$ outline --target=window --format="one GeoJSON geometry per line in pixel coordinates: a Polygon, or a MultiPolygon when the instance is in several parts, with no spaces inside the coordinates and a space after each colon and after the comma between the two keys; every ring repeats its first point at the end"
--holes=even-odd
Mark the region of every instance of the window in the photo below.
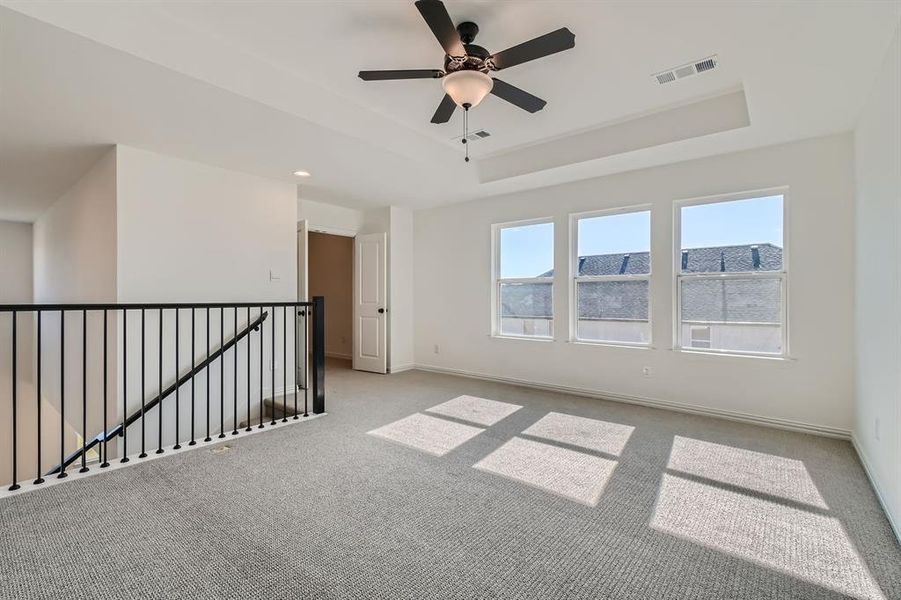
{"type": "Polygon", "coordinates": [[[731,198],[712,201],[686,203],[677,207],[677,252],[675,269],[677,295],[677,347],[698,351],[764,355],[786,355],[787,335],[785,324],[787,275],[784,252],[784,194],[763,196],[731,198]]]}
{"type": "Polygon", "coordinates": [[[543,220],[494,226],[495,259],[494,264],[494,300],[493,335],[552,339],[554,334],[553,324],[554,226],[550,220],[543,220]]]}
{"type": "Polygon", "coordinates": [[[619,211],[573,216],[574,251],[572,258],[573,312],[573,339],[577,341],[643,345],[650,344],[651,337],[649,299],[650,263],[650,210],[619,211]]]}

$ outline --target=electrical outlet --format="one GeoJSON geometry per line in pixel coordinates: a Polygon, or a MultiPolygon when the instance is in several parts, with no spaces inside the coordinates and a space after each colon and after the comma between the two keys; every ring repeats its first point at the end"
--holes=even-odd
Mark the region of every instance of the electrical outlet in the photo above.
{"type": "Polygon", "coordinates": [[[652,375],[652,370],[650,366],[644,366],[642,370],[642,372],[643,376],[647,377],[651,377],[652,375]]]}
{"type": "Polygon", "coordinates": [[[438,354],[440,353],[440,349],[438,344],[435,344],[433,350],[434,354],[438,354]]]}
{"type": "Polygon", "coordinates": [[[875,439],[876,441],[880,441],[880,420],[877,416],[874,421],[874,433],[875,439]]]}

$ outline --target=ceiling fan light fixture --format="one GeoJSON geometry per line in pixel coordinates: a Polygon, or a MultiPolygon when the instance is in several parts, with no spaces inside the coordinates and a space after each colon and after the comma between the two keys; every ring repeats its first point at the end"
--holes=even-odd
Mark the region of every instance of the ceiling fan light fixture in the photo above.
{"type": "Polygon", "coordinates": [[[442,80],[443,89],[453,100],[459,106],[475,107],[490,93],[493,87],[493,79],[482,71],[468,70],[462,70],[447,74],[442,80]]]}

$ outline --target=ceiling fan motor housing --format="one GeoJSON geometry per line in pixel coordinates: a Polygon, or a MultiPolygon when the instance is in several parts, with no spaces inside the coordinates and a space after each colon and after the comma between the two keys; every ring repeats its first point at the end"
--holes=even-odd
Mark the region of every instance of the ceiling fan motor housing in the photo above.
{"type": "Polygon", "coordinates": [[[488,50],[478,45],[472,44],[479,31],[477,24],[467,21],[456,26],[466,54],[465,56],[445,56],[445,72],[450,73],[465,70],[472,70],[487,73],[493,68],[489,60],[491,55],[488,50]]]}

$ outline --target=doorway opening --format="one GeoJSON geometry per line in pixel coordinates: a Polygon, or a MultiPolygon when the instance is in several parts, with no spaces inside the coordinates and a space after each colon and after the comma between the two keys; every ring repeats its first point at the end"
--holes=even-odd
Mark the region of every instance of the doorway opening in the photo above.
{"type": "Polygon", "coordinates": [[[308,237],[307,264],[308,262],[307,281],[309,297],[324,296],[326,301],[326,330],[325,351],[328,362],[338,368],[350,368],[353,348],[353,265],[354,239],[351,237],[310,231],[308,237]]]}

